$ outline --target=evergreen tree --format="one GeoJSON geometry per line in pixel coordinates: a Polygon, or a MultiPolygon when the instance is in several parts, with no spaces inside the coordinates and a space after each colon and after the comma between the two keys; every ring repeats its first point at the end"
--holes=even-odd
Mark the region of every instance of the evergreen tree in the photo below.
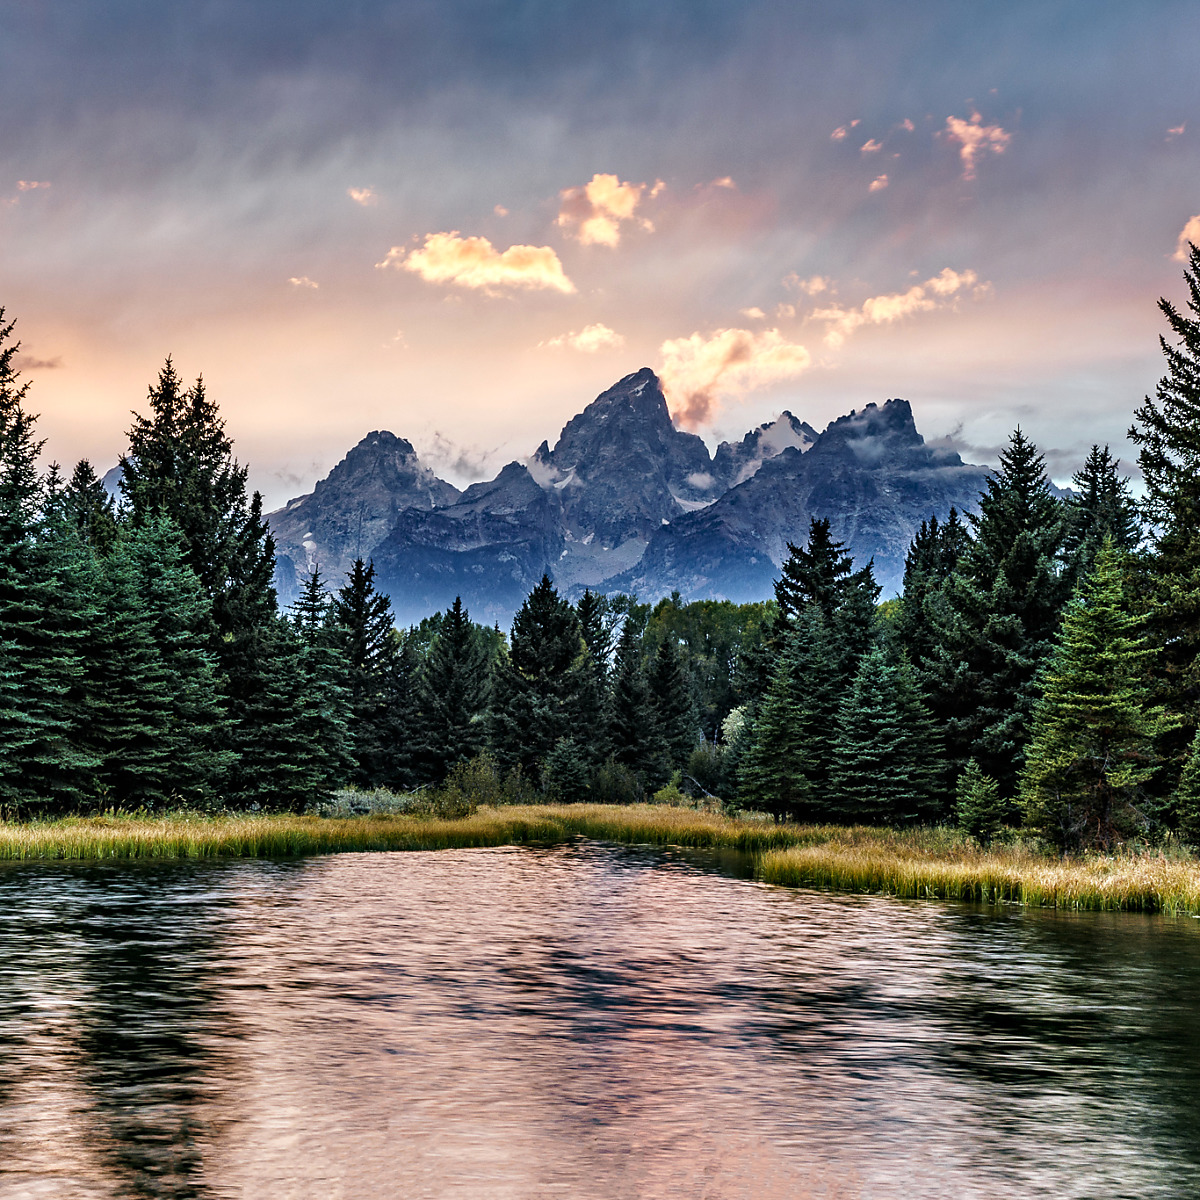
{"type": "Polygon", "coordinates": [[[116,541],[118,530],[113,499],[107,492],[87,459],[82,459],[76,465],[64,494],[64,505],[69,520],[81,541],[102,556],[109,553],[116,541]]]}
{"type": "Polygon", "coordinates": [[[664,779],[684,764],[698,740],[698,729],[690,685],[678,647],[673,638],[665,638],[660,643],[648,670],[647,681],[656,736],[664,758],[658,775],[664,779]]]}
{"type": "Polygon", "coordinates": [[[1093,445],[1083,467],[1072,478],[1074,493],[1067,501],[1066,526],[1063,550],[1071,578],[1076,583],[1088,575],[1101,548],[1108,539],[1119,552],[1133,552],[1141,539],[1141,528],[1136,504],[1129,492],[1129,480],[1119,474],[1120,461],[1112,456],[1108,446],[1093,445]]]}
{"type": "Polygon", "coordinates": [[[1120,557],[1109,541],[1098,555],[1093,571],[1066,612],[1058,644],[1047,666],[1020,785],[1028,825],[1066,852],[1094,845],[1106,848],[1136,827],[1138,790],[1155,772],[1155,741],[1177,722],[1152,702],[1145,676],[1146,661],[1154,654],[1144,637],[1143,620],[1130,612],[1124,593],[1120,557]]]}
{"type": "Polygon", "coordinates": [[[576,606],[576,611],[580,632],[594,666],[597,678],[603,687],[607,684],[613,645],[613,628],[606,597],[586,589],[576,606]]]}
{"type": "Polygon", "coordinates": [[[72,611],[68,601],[74,586],[59,540],[46,538],[41,516],[46,493],[38,478],[36,460],[43,444],[34,435],[36,417],[24,407],[30,384],[21,382],[14,362],[20,343],[13,339],[14,324],[0,307],[0,803],[13,813],[67,808],[81,801],[80,778],[97,763],[76,745],[77,717],[70,704],[83,670],[78,648],[83,616],[72,611]]]}
{"type": "MultiPolygon", "coordinates": [[[[1184,277],[1187,288],[1186,313],[1165,298],[1158,301],[1176,344],[1160,336],[1160,344],[1167,363],[1167,374],[1159,381],[1154,398],[1146,397],[1127,436],[1139,447],[1138,459],[1145,486],[1143,508],[1149,527],[1153,553],[1144,559],[1150,614],[1149,633],[1158,651],[1153,664],[1158,698],[1185,721],[1164,746],[1177,771],[1185,758],[1192,732],[1200,723],[1200,249],[1190,243],[1184,277]]],[[[1168,788],[1176,776],[1172,771],[1167,780],[1168,788]]]]}
{"type": "Polygon", "coordinates": [[[923,662],[922,683],[936,717],[946,730],[951,762],[964,763],[971,756],[999,783],[1004,796],[1014,793],[1037,693],[1036,675],[1050,653],[1070,583],[1060,569],[1059,556],[1064,534],[1064,510],[1049,490],[1041,455],[1018,428],[980,500],[980,513],[969,517],[975,535],[969,550],[941,592],[942,599],[932,612],[939,618],[935,653],[923,662]]]}
{"type": "Polygon", "coordinates": [[[902,592],[893,628],[895,640],[918,670],[935,655],[939,639],[939,614],[943,590],[970,546],[970,535],[955,509],[951,508],[947,521],[939,522],[936,515],[923,522],[906,555],[902,592]]]}
{"type": "Polygon", "coordinates": [[[1176,797],[1176,804],[1180,837],[1191,846],[1200,848],[1200,729],[1193,737],[1188,756],[1183,767],[1176,797]]]}
{"type": "Polygon", "coordinates": [[[349,673],[343,638],[335,623],[334,606],[323,586],[319,567],[314,567],[291,610],[291,619],[299,644],[297,663],[298,702],[294,717],[315,784],[314,790],[320,797],[349,781],[354,769],[350,694],[345,682],[349,673]]]}
{"type": "Polygon", "coordinates": [[[486,734],[485,716],[489,695],[489,661],[479,630],[474,624],[457,596],[453,606],[444,613],[419,674],[418,693],[418,759],[422,779],[440,781],[455,764],[473,759],[484,749],[486,734]]]}
{"type": "Polygon", "coordinates": [[[411,787],[416,781],[414,754],[416,711],[415,680],[416,665],[413,653],[395,629],[388,596],[376,591],[374,565],[357,558],[334,602],[334,618],[343,635],[348,663],[347,684],[351,706],[357,766],[353,781],[363,787],[411,787]]]}
{"type": "Polygon", "coordinates": [[[591,662],[582,637],[576,612],[545,576],[529,595],[514,618],[508,659],[498,662],[493,676],[494,698],[489,717],[489,739],[492,750],[503,767],[520,766],[532,778],[539,781],[541,768],[558,740],[571,737],[582,743],[595,732],[582,726],[581,702],[588,680],[593,677],[591,662]]]}
{"type": "Polygon", "coordinates": [[[658,736],[653,701],[645,668],[641,632],[636,622],[626,618],[622,625],[614,662],[609,700],[608,735],[614,761],[633,772],[643,789],[657,782],[661,773],[663,747],[658,736]]]}
{"type": "Polygon", "coordinates": [[[986,849],[1002,828],[1008,805],[1000,799],[998,786],[995,780],[983,774],[975,760],[970,758],[958,781],[957,789],[956,820],[959,828],[978,842],[986,849]]]}
{"type": "Polygon", "coordinates": [[[840,817],[853,822],[902,824],[933,817],[939,808],[940,749],[931,719],[921,700],[911,670],[906,663],[899,668],[889,664],[885,650],[877,647],[863,656],[851,688],[840,706],[830,782],[832,795],[840,817]]]}
{"type": "MultiPolygon", "coordinates": [[[[811,661],[808,621],[787,632],[767,693],[754,716],[748,744],[739,762],[739,799],[745,806],[771,813],[777,819],[806,815],[813,808],[814,792],[812,777],[815,773],[809,738],[811,726],[805,706],[811,661]]],[[[813,619],[823,627],[823,620],[815,614],[813,619]]]]}
{"type": "Polygon", "coordinates": [[[116,552],[127,557],[132,566],[140,600],[165,671],[166,711],[163,768],[159,786],[162,796],[192,804],[210,805],[221,802],[221,788],[235,764],[236,754],[229,748],[230,734],[215,654],[211,652],[212,609],[199,579],[187,564],[181,534],[168,518],[160,517],[124,535],[116,552]]]}

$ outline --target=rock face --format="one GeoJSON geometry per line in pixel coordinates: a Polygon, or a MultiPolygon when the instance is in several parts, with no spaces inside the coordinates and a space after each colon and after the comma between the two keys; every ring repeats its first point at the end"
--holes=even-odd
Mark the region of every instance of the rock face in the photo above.
{"type": "Polygon", "coordinates": [[[298,596],[298,581],[316,561],[329,582],[339,581],[358,555],[367,557],[389,533],[399,516],[409,508],[428,510],[454,503],[460,494],[457,488],[442,480],[421,463],[410,442],[387,431],[373,431],[363,438],[310,494],[293,500],[268,518],[277,546],[276,586],[284,604],[298,596]]]}
{"type": "Polygon", "coordinates": [[[452,604],[460,595],[474,620],[486,623],[498,622],[506,627],[526,596],[560,557],[563,541],[561,510],[556,494],[539,486],[523,463],[508,463],[495,480],[470,486],[456,503],[433,511],[410,508],[400,514],[385,539],[372,552],[381,590],[390,594],[397,622],[408,625],[452,604]]]}
{"type": "Polygon", "coordinates": [[[279,587],[284,603],[296,594],[298,576],[316,560],[333,586],[358,554],[374,559],[381,589],[390,594],[398,621],[412,623],[462,597],[474,619],[505,625],[544,572],[571,597],[587,586],[606,591],[633,591],[647,601],[677,590],[686,598],[766,599],[791,542],[805,542],[811,517],[826,517],[860,563],[872,557],[885,594],[899,589],[906,549],[921,522],[934,514],[943,519],[951,507],[973,512],[988,472],[946,449],[925,445],[906,401],[892,400],[833,421],[822,434],[787,412],[735,442],[722,443],[712,458],[700,437],[674,429],[657,376],[645,368],[617,382],[565,425],[553,449],[545,441],[528,460],[508,464],[491,482],[474,484],[461,494],[422,465],[409,443],[382,431],[370,434],[315,489],[269,517],[279,548],[279,587]]]}
{"type": "Polygon", "coordinates": [[[921,521],[934,514],[944,520],[951,507],[975,512],[988,470],[966,464],[951,450],[927,446],[916,429],[908,402],[898,398],[833,421],[806,452],[796,445],[763,462],[756,472],[705,510],[681,518],[657,533],[637,566],[606,583],[611,590],[630,590],[646,601],[679,590],[687,599],[727,598],[741,602],[766,598],[788,552],[787,542],[805,543],[811,518],[829,518],[833,536],[846,544],[858,564],[874,557],[876,577],[887,594],[899,591],[906,551],[921,521]]]}

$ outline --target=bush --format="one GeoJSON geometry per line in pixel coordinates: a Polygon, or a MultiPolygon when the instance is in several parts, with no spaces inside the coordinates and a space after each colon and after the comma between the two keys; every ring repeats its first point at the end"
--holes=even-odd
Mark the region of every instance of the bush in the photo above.
{"type": "Polygon", "coordinates": [[[596,804],[633,804],[642,801],[644,793],[641,783],[636,774],[610,757],[607,761],[598,768],[593,778],[591,788],[591,798],[596,804]]]}
{"type": "Polygon", "coordinates": [[[1002,829],[1007,806],[1000,800],[998,784],[995,779],[983,774],[976,761],[972,758],[958,779],[956,816],[959,828],[986,848],[1002,829]]]}
{"type": "Polygon", "coordinates": [[[548,798],[564,802],[578,802],[589,798],[591,771],[581,748],[574,738],[564,738],[557,741],[546,759],[542,773],[543,789],[548,798]]]}
{"type": "Polygon", "coordinates": [[[712,797],[732,795],[736,789],[734,779],[730,777],[728,770],[728,750],[723,746],[704,740],[693,749],[687,760],[687,774],[697,787],[712,797]]]}

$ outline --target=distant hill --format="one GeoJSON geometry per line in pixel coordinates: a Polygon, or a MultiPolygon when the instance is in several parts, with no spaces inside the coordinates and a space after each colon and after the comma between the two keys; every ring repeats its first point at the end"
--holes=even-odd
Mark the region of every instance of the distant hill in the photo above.
{"type": "Polygon", "coordinates": [[[279,546],[277,582],[284,603],[295,597],[301,577],[318,561],[332,586],[357,555],[374,559],[381,588],[390,594],[398,621],[409,624],[461,597],[475,619],[507,625],[524,596],[545,572],[570,596],[584,589],[634,591],[645,601],[679,590],[685,599],[726,598],[742,601],[768,598],[789,541],[804,542],[811,517],[826,517],[860,563],[873,556],[885,594],[899,589],[907,547],[922,520],[975,509],[988,470],[963,463],[953,450],[925,445],[906,400],[891,400],[839,418],[820,433],[788,412],[710,453],[701,438],[673,427],[658,377],[645,367],[609,388],[564,426],[553,449],[544,441],[527,460],[507,464],[496,478],[459,492],[421,463],[410,443],[387,432],[369,433],[309,495],[299,497],[268,517],[279,546]]]}

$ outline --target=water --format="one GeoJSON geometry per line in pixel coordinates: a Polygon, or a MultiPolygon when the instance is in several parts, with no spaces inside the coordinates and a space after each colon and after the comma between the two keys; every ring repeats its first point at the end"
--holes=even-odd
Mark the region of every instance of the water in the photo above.
{"type": "Polygon", "coordinates": [[[581,844],[562,848],[333,856],[294,862],[90,866],[13,864],[0,871],[0,1197],[398,1197],[627,1199],[633,1197],[1186,1197],[1200,1194],[1200,921],[978,909],[764,888],[746,878],[742,860],[581,844]]]}

